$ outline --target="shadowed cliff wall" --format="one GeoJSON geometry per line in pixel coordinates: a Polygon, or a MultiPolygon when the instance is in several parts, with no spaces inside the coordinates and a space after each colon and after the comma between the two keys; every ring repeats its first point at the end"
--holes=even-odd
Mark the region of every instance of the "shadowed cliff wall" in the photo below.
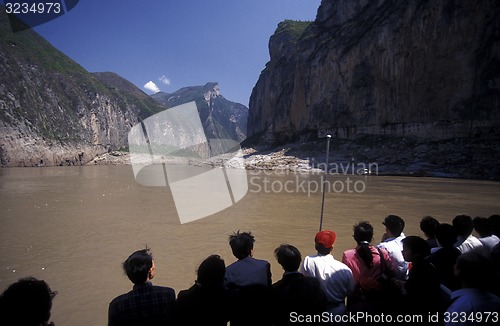
{"type": "Polygon", "coordinates": [[[306,133],[314,134],[332,132],[343,138],[354,138],[362,134],[381,134],[412,135],[437,139],[469,136],[498,127],[500,119],[500,2],[490,0],[404,1],[386,0],[332,1],[323,0],[318,10],[316,20],[306,27],[299,36],[295,36],[289,22],[281,23],[269,41],[270,58],[251,94],[247,136],[257,135],[280,142],[291,141],[306,133]]]}

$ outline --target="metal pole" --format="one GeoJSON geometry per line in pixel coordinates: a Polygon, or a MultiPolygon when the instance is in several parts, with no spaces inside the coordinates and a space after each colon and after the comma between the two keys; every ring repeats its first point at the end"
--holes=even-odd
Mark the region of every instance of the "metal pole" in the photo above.
{"type": "Polygon", "coordinates": [[[326,182],[326,178],[328,174],[329,162],[329,147],[330,143],[331,135],[328,134],[327,136],[326,159],[325,165],[326,165],[325,169],[325,173],[323,177],[322,175],[323,180],[322,185],[322,200],[321,211],[320,222],[319,231],[323,230],[322,229],[323,217],[324,210],[325,192],[326,182]]]}

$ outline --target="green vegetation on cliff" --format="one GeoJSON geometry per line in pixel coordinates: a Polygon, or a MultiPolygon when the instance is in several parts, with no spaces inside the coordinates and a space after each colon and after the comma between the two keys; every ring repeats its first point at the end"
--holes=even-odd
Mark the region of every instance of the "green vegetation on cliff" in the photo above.
{"type": "Polygon", "coordinates": [[[284,21],[279,23],[277,28],[275,32],[275,36],[282,33],[286,33],[292,37],[290,40],[295,42],[299,40],[300,38],[304,33],[307,28],[312,22],[310,21],[300,21],[290,20],[286,20],[284,21]]]}

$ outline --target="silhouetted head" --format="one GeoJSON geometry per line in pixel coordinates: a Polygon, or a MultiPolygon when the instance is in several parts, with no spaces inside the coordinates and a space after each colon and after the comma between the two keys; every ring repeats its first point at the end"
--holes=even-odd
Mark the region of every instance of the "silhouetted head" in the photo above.
{"type": "Polygon", "coordinates": [[[420,261],[424,259],[430,254],[430,247],[426,240],[418,236],[409,236],[402,239],[403,249],[403,256],[406,262],[413,262],[420,261]]]}
{"type": "Polygon", "coordinates": [[[238,231],[229,236],[229,243],[232,250],[233,255],[238,259],[243,259],[247,257],[252,255],[252,251],[254,246],[255,239],[253,235],[252,235],[250,231],[246,232],[242,232],[238,231]]]}
{"type": "Polygon", "coordinates": [[[484,217],[475,217],[473,220],[473,226],[475,230],[480,237],[487,237],[492,235],[493,233],[493,229],[489,219],[484,217]]]}
{"type": "Polygon", "coordinates": [[[287,244],[282,244],[274,250],[274,254],[278,262],[282,267],[285,272],[293,272],[298,270],[300,266],[301,260],[302,260],[300,251],[295,247],[291,245],[287,244]]]}
{"type": "Polygon", "coordinates": [[[383,223],[382,223],[386,228],[394,237],[398,237],[403,232],[405,225],[405,224],[404,220],[400,217],[396,215],[390,215],[385,218],[383,223]]]}
{"type": "Polygon", "coordinates": [[[442,223],[437,227],[436,232],[436,239],[441,246],[444,247],[453,247],[457,240],[457,233],[455,229],[451,224],[446,223],[442,223]]]}
{"type": "Polygon", "coordinates": [[[328,230],[322,230],[317,233],[315,237],[315,248],[318,252],[319,253],[324,255],[329,253],[332,251],[336,238],[336,234],[334,231],[328,230]]]}
{"type": "Polygon", "coordinates": [[[492,233],[497,236],[500,237],[500,215],[496,214],[489,216],[488,219],[492,228],[492,233]]]}
{"type": "Polygon", "coordinates": [[[48,284],[44,281],[31,277],[23,278],[9,286],[0,297],[0,320],[7,325],[15,325],[32,326],[46,325],[50,318],[52,305],[52,300],[57,293],[51,290],[48,284]]]}
{"type": "Polygon", "coordinates": [[[123,267],[124,271],[132,283],[137,284],[141,284],[146,282],[154,277],[154,264],[152,254],[148,248],[139,250],[130,255],[124,263],[123,261],[123,267]]]}
{"type": "Polygon", "coordinates": [[[373,238],[373,228],[369,222],[364,221],[359,223],[354,226],[353,231],[354,231],[353,236],[357,244],[356,252],[368,268],[373,267],[373,257],[372,252],[369,245],[373,238]]]}
{"type": "Polygon", "coordinates": [[[488,290],[491,286],[494,279],[494,270],[493,263],[488,259],[482,255],[476,252],[468,252],[460,255],[457,259],[455,265],[455,274],[461,283],[463,288],[475,288],[484,290],[488,290]]]}
{"type": "Polygon", "coordinates": [[[364,221],[356,224],[353,228],[353,236],[358,245],[365,242],[368,244],[372,241],[374,232],[373,227],[369,222],[364,221]]]}
{"type": "Polygon", "coordinates": [[[203,287],[212,288],[219,288],[223,286],[225,270],[225,263],[223,259],[218,255],[209,255],[200,265],[197,272],[197,283],[203,287]]]}
{"type": "Polygon", "coordinates": [[[439,225],[440,224],[438,220],[431,216],[426,216],[421,219],[420,224],[420,228],[427,238],[435,238],[436,230],[439,225]]]}
{"type": "Polygon", "coordinates": [[[453,219],[452,224],[454,228],[455,228],[458,235],[463,237],[466,238],[472,233],[473,229],[473,224],[472,219],[470,216],[466,215],[458,215],[453,219]]]}

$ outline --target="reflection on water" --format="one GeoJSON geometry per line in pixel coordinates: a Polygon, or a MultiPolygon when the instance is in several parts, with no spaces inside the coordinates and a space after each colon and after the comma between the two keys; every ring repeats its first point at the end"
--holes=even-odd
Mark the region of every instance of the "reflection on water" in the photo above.
{"type": "MultiPolygon", "coordinates": [[[[154,284],[172,286],[177,292],[190,286],[194,281],[196,268],[205,257],[214,253],[220,254],[228,264],[235,261],[227,242],[229,234],[237,230],[251,230],[256,237],[255,257],[268,260],[272,263],[273,281],[278,280],[283,274],[273,256],[273,249],[282,243],[290,243],[298,247],[304,256],[314,252],[313,239],[318,229],[321,207],[321,176],[293,175],[272,175],[248,173],[248,193],[244,198],[228,209],[192,223],[180,225],[170,190],[166,188],[141,186],[135,182],[130,166],[90,166],[86,167],[22,168],[0,169],[0,291],[17,279],[29,275],[46,280],[53,289],[59,292],[54,301],[52,320],[58,325],[106,325],[108,304],[115,296],[130,290],[131,284],[121,270],[121,263],[130,253],[147,245],[152,249],[157,268],[154,284]]],[[[407,220],[406,234],[420,235],[419,222],[424,215],[432,215],[442,222],[450,222],[455,215],[464,213],[473,216],[487,216],[500,212],[500,183],[486,181],[366,176],[329,176],[330,190],[326,195],[323,227],[335,230],[338,235],[333,255],[340,260],[342,251],[354,246],[352,227],[358,220],[369,220],[374,226],[376,243],[383,233],[382,219],[388,214],[395,213],[407,220]],[[350,184],[364,190],[348,192],[346,187],[342,192],[340,186],[350,184]]]]}

